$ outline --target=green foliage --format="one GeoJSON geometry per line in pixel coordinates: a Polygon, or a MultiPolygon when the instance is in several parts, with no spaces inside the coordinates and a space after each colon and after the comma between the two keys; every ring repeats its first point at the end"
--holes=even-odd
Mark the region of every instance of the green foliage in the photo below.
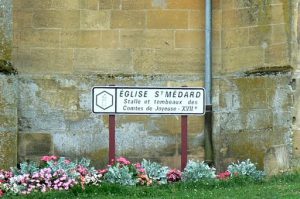
{"type": "Polygon", "coordinates": [[[68,177],[75,178],[79,175],[76,171],[77,165],[76,163],[68,161],[65,157],[60,157],[57,161],[53,161],[53,160],[47,162],[49,169],[50,167],[52,171],[55,172],[59,170],[61,170],[65,171],[68,176],[68,177]]]}
{"type": "Polygon", "coordinates": [[[17,167],[11,168],[11,170],[15,176],[16,175],[31,174],[32,174],[39,171],[39,169],[38,165],[34,162],[22,162],[24,163],[20,163],[20,169],[15,168],[17,167]]]}
{"type": "Polygon", "coordinates": [[[263,171],[257,170],[257,169],[254,163],[251,162],[250,159],[246,159],[248,160],[236,163],[231,163],[228,167],[228,171],[230,171],[232,177],[233,176],[246,176],[258,181],[262,180],[265,175],[263,171]]]}
{"type": "Polygon", "coordinates": [[[110,183],[124,185],[136,185],[137,181],[137,180],[134,176],[134,174],[127,165],[122,165],[118,163],[117,163],[114,165],[109,167],[108,170],[108,171],[104,176],[105,181],[109,182],[110,183]]]}
{"type": "Polygon", "coordinates": [[[191,181],[196,182],[200,180],[210,179],[214,179],[216,176],[215,172],[215,168],[211,167],[209,167],[209,165],[203,162],[196,161],[190,160],[187,164],[186,168],[185,168],[183,173],[182,176],[183,181],[191,181]]]}
{"type": "Polygon", "coordinates": [[[83,157],[80,161],[76,161],[76,164],[79,165],[80,165],[87,169],[87,171],[91,174],[95,174],[97,172],[95,168],[90,166],[91,160],[84,158],[83,157]]]}
{"type": "Polygon", "coordinates": [[[158,163],[145,160],[144,158],[141,164],[144,169],[145,169],[146,173],[150,179],[151,179],[155,182],[157,182],[160,184],[167,184],[167,174],[170,169],[166,166],[163,166],[158,163]]]}
{"type": "Polygon", "coordinates": [[[249,198],[300,198],[300,185],[299,181],[300,177],[298,174],[287,174],[283,176],[277,176],[275,180],[269,179],[260,183],[255,183],[248,178],[247,183],[241,184],[236,181],[206,181],[206,180],[195,182],[189,182],[161,185],[156,185],[148,187],[144,186],[124,186],[117,184],[112,184],[104,183],[99,186],[86,186],[84,191],[79,184],[69,191],[49,192],[43,193],[37,192],[29,195],[17,196],[5,196],[2,198],[9,198],[46,199],[46,198],[50,199],[55,198],[59,199],[72,198],[87,198],[91,199],[96,198],[110,198],[115,199],[119,198],[121,199],[128,198],[132,199],[149,198],[203,198],[207,199],[224,198],[242,198],[240,199],[249,198]],[[284,179],[288,176],[288,182],[284,179]]]}

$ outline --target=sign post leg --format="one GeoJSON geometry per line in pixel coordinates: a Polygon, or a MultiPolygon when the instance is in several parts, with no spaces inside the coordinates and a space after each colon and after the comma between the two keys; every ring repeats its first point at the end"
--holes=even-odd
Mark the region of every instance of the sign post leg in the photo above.
{"type": "Polygon", "coordinates": [[[188,121],[188,117],[186,115],[182,115],[184,116],[181,116],[181,171],[183,171],[186,166],[187,162],[187,137],[188,121]]]}
{"type": "Polygon", "coordinates": [[[109,115],[109,164],[112,165],[114,163],[115,159],[115,115],[109,115]]]}

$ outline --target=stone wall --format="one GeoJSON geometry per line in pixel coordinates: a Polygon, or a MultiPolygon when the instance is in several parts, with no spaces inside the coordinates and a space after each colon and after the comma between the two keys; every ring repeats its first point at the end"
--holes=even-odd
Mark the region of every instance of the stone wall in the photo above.
{"type": "Polygon", "coordinates": [[[18,103],[17,94],[17,78],[13,75],[14,71],[10,63],[11,59],[12,43],[12,2],[8,0],[0,0],[0,168],[8,169],[11,165],[16,165],[17,161],[17,133],[18,129],[17,122],[17,101],[18,103]]]}
{"type": "MultiPolygon", "coordinates": [[[[13,63],[18,71],[18,105],[19,151],[18,160],[37,159],[42,155],[53,154],[74,158],[86,156],[92,159],[95,165],[103,165],[107,163],[108,145],[108,116],[91,114],[91,88],[96,85],[100,86],[112,84],[119,85],[160,86],[203,86],[204,62],[204,14],[205,0],[18,0],[14,0],[13,63]]],[[[242,0],[213,0],[213,105],[214,119],[213,134],[215,161],[218,169],[223,169],[229,162],[239,159],[252,158],[261,167],[270,165],[271,154],[277,146],[284,148],[290,161],[297,141],[292,146],[293,96],[292,71],[297,70],[294,61],[293,28],[294,8],[297,1],[281,0],[264,0],[260,1],[242,0]]],[[[180,116],[117,116],[117,155],[124,155],[133,160],[144,158],[156,160],[173,167],[180,167],[180,116]]],[[[203,160],[203,117],[189,117],[189,158],[203,160]]]]}
{"type": "MultiPolygon", "coordinates": [[[[204,5],[202,1],[190,0],[186,1],[128,0],[52,0],[43,1],[35,0],[14,0],[14,63],[19,73],[19,103],[18,107],[19,129],[19,161],[30,159],[38,159],[41,155],[53,153],[73,158],[85,156],[92,159],[96,165],[107,164],[108,146],[108,127],[107,116],[96,115],[91,113],[91,87],[110,84],[121,85],[158,86],[202,86],[203,69],[204,23],[204,5]]],[[[145,158],[157,160],[169,165],[179,167],[180,163],[180,117],[176,116],[161,117],[157,116],[117,116],[117,156],[124,155],[133,160],[145,158]]],[[[203,117],[190,117],[189,124],[189,158],[203,159],[203,117]]]]}
{"type": "Polygon", "coordinates": [[[300,44],[300,25],[298,25],[300,20],[300,6],[298,2],[298,6],[294,9],[297,9],[298,13],[298,16],[295,21],[297,33],[297,41],[295,42],[298,46],[297,47],[296,66],[297,66],[295,70],[293,79],[291,84],[294,91],[294,102],[293,117],[292,121],[293,127],[293,131],[294,141],[293,139],[294,146],[293,150],[294,152],[293,161],[293,165],[295,166],[299,165],[300,155],[300,85],[299,87],[300,81],[300,47],[299,42],[300,44]]]}
{"type": "Polygon", "coordinates": [[[10,0],[0,0],[0,60],[10,60],[11,58],[11,53],[12,47],[11,49],[12,39],[12,1],[10,0]]]}
{"type": "Polygon", "coordinates": [[[11,166],[16,165],[17,161],[17,135],[18,130],[17,121],[18,121],[17,114],[17,100],[18,102],[17,95],[17,78],[13,75],[6,75],[0,74],[0,168],[3,168],[7,169],[11,166]]]}
{"type": "Polygon", "coordinates": [[[295,68],[293,61],[293,27],[295,1],[280,0],[276,1],[267,0],[257,1],[234,0],[230,1],[222,0],[220,44],[221,61],[220,75],[215,75],[214,88],[214,134],[213,132],[215,162],[219,170],[225,169],[227,164],[233,161],[250,158],[269,173],[273,173],[276,170],[289,168],[292,155],[292,118],[293,96],[291,84],[292,72],[295,68]],[[274,152],[276,147],[286,148],[280,157],[269,153],[274,152]],[[278,159],[288,160],[281,164],[278,159]],[[271,168],[271,166],[278,164],[278,168],[271,168]]]}

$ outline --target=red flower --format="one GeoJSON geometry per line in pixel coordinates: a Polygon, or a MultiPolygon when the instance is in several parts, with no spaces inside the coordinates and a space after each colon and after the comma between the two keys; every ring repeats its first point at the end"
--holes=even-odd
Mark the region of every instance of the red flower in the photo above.
{"type": "Polygon", "coordinates": [[[180,181],[181,179],[182,174],[181,171],[174,169],[170,170],[167,174],[167,179],[169,182],[173,182],[180,181]]]}
{"type": "Polygon", "coordinates": [[[4,191],[0,189],[0,197],[1,197],[6,193],[4,191]]]}

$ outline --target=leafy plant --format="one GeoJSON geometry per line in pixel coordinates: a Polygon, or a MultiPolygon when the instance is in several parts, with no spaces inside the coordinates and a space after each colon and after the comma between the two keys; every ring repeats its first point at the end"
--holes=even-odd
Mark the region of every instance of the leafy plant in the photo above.
{"type": "Polygon", "coordinates": [[[68,160],[64,157],[60,157],[57,161],[55,160],[53,160],[47,161],[47,167],[51,168],[52,171],[55,172],[62,170],[69,176],[67,177],[75,178],[79,176],[79,174],[80,173],[76,172],[77,166],[77,164],[68,160]]]}
{"type": "Polygon", "coordinates": [[[135,178],[134,177],[134,173],[130,171],[129,166],[120,164],[121,163],[117,163],[114,165],[109,167],[107,172],[104,174],[104,178],[107,182],[116,184],[127,185],[137,185],[135,184],[139,181],[135,178]]]}
{"type": "Polygon", "coordinates": [[[191,181],[196,182],[200,180],[207,179],[214,179],[216,176],[215,172],[215,168],[211,167],[209,167],[209,165],[203,162],[195,161],[192,160],[188,161],[186,168],[185,168],[183,173],[182,176],[183,181],[191,181]]]}
{"type": "Polygon", "coordinates": [[[14,175],[21,175],[28,174],[32,174],[38,171],[39,171],[39,167],[38,167],[37,163],[33,162],[22,162],[24,163],[20,163],[20,169],[19,169],[15,167],[11,168],[11,172],[12,171],[14,175]]]}
{"type": "Polygon", "coordinates": [[[149,178],[156,182],[160,184],[167,184],[168,181],[167,176],[168,173],[170,169],[166,166],[161,166],[159,163],[148,161],[144,159],[143,160],[141,164],[149,178]]]}
{"type": "Polygon", "coordinates": [[[254,163],[251,162],[250,159],[247,159],[247,160],[240,162],[238,160],[238,163],[232,163],[228,166],[228,170],[231,174],[231,177],[238,176],[246,176],[254,179],[255,180],[262,180],[265,175],[266,174],[262,171],[258,170],[257,169],[254,163]]]}

